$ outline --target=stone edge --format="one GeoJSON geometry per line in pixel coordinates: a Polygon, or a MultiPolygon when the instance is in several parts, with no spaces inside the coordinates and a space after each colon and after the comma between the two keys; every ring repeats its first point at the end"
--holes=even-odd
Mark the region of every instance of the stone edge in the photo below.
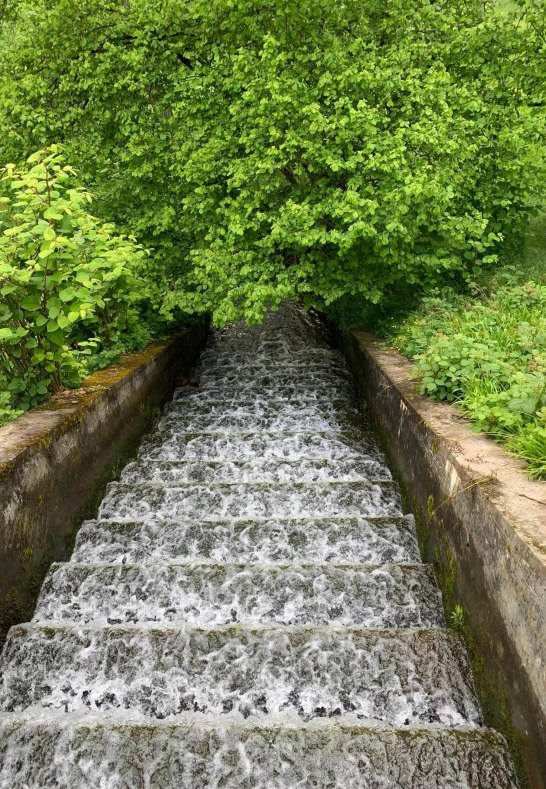
{"type": "Polygon", "coordinates": [[[136,448],[139,440],[172,392],[176,375],[189,370],[197,358],[206,338],[206,328],[204,324],[181,331],[167,342],[155,344],[141,351],[124,355],[119,362],[87,378],[80,389],[65,392],[0,429],[0,644],[9,626],[30,617],[43,579],[51,562],[66,559],[77,529],[83,518],[92,515],[107,481],[136,448]]]}
{"type": "Polygon", "coordinates": [[[345,337],[346,354],[359,386],[417,520],[424,560],[433,561],[443,590],[447,616],[457,602],[463,607],[474,664],[478,664],[478,683],[488,722],[502,729],[517,745],[530,786],[542,789],[546,786],[546,484],[532,481],[523,472],[524,464],[508,456],[496,442],[471,430],[470,425],[454,405],[435,402],[419,395],[410,378],[412,366],[408,360],[369,333],[352,330],[345,337]]]}

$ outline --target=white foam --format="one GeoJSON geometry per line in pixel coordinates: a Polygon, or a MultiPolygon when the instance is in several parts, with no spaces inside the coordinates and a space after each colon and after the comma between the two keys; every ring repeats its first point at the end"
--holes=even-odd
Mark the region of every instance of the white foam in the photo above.
{"type": "Polygon", "coordinates": [[[0,788],[60,786],[116,789],[120,787],[262,789],[309,787],[435,789],[473,787],[510,789],[513,777],[505,745],[499,737],[483,729],[462,639],[444,629],[441,602],[431,568],[420,564],[413,519],[403,515],[401,498],[365,416],[357,415],[357,396],[342,356],[328,345],[328,333],[318,318],[288,303],[257,327],[232,326],[215,332],[199,367],[182,388],[119,482],[109,485],[97,519],[83,524],[71,562],[54,566],[43,587],[33,623],[11,629],[0,663],[0,729],[0,788]]]}

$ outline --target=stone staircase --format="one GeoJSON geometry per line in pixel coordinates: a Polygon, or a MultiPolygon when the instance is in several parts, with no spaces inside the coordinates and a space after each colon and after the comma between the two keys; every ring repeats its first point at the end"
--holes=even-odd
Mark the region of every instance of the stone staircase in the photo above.
{"type": "Polygon", "coordinates": [[[412,517],[403,513],[400,496],[366,418],[357,407],[350,376],[341,356],[330,348],[320,323],[289,304],[258,328],[232,327],[217,333],[202,358],[199,387],[182,388],[119,481],[109,486],[97,519],[82,525],[71,561],[53,566],[44,584],[32,622],[11,629],[0,663],[0,787],[23,787],[189,787],[312,787],[503,788],[516,786],[506,745],[499,734],[483,726],[461,637],[446,628],[432,568],[420,562],[412,517]]]}

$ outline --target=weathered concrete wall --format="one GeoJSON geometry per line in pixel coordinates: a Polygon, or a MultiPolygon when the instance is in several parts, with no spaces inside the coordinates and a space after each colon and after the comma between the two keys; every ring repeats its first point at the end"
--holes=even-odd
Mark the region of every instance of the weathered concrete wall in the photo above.
{"type": "Polygon", "coordinates": [[[82,516],[91,514],[106,483],[118,464],[127,458],[161,406],[172,393],[175,376],[186,372],[195,361],[206,338],[206,328],[202,326],[185,330],[169,341],[123,357],[119,365],[112,366],[86,379],[81,389],[67,392],[0,429],[0,640],[10,625],[30,618],[39,588],[50,563],[65,558],[82,516]]]}
{"type": "Polygon", "coordinates": [[[418,519],[418,527],[425,558],[436,565],[448,612],[458,601],[464,608],[466,629],[488,722],[501,728],[517,742],[528,779],[532,787],[546,788],[546,484],[531,481],[522,472],[523,464],[510,458],[493,440],[474,434],[456,407],[420,397],[409,379],[411,363],[366,333],[352,331],[346,338],[346,352],[361,390],[418,519]]]}

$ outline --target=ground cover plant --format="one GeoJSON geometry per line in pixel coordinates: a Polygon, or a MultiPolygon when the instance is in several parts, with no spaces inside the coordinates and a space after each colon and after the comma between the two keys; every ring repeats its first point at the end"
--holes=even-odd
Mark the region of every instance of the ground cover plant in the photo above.
{"type": "Polygon", "coordinates": [[[455,401],[470,418],[476,430],[483,431],[505,444],[509,451],[528,461],[528,472],[537,478],[546,479],[546,277],[543,284],[531,282],[520,285],[505,285],[492,294],[456,295],[424,298],[419,309],[391,329],[387,336],[396,347],[415,362],[415,375],[421,392],[436,399],[455,401]]]}

